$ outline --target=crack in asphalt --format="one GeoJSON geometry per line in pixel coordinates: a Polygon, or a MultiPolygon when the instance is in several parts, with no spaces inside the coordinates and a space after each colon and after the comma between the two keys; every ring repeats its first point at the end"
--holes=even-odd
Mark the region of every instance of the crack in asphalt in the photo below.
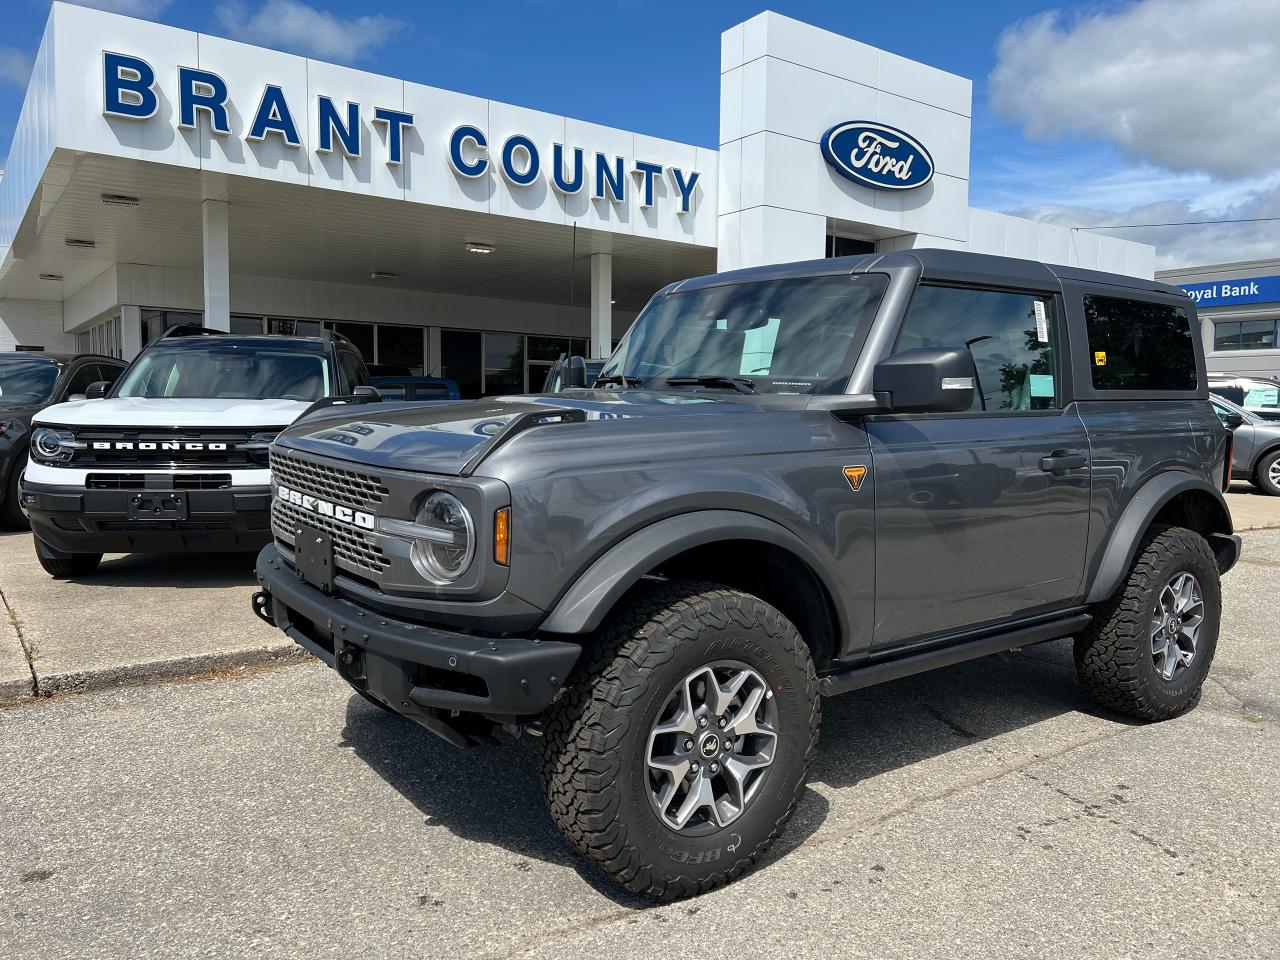
{"type": "Polygon", "coordinates": [[[0,604],[3,604],[9,622],[13,629],[31,677],[31,692],[33,697],[38,695],[38,680],[35,665],[35,651],[27,642],[23,633],[22,626],[16,611],[10,604],[2,589],[0,589],[0,604]]]}

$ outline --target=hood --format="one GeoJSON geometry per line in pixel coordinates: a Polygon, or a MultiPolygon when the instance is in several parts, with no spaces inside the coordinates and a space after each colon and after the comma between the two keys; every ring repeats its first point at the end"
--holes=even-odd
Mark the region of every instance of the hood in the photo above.
{"type": "Polygon", "coordinates": [[[34,423],[65,426],[160,427],[224,427],[228,428],[257,427],[269,428],[289,424],[311,404],[306,401],[273,399],[154,398],[118,398],[72,401],[45,408],[34,417],[34,423]]]}
{"type": "MultiPolygon", "coordinates": [[[[523,418],[573,410],[575,419],[590,421],[624,420],[755,413],[759,407],[733,398],[683,392],[576,390],[553,395],[487,398],[483,400],[418,403],[380,403],[353,408],[336,406],[323,409],[282,433],[276,442],[282,446],[385,468],[454,475],[460,475],[467,464],[498,446],[523,418]]],[[[574,422],[537,425],[535,429],[572,430],[574,422]]]]}

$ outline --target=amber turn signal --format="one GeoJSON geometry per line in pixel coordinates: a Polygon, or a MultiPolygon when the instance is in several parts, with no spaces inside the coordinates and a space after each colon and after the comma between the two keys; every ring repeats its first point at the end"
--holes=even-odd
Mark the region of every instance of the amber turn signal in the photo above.
{"type": "Polygon", "coordinates": [[[510,558],[510,507],[503,507],[496,511],[494,521],[494,560],[501,565],[508,566],[510,558]]]}

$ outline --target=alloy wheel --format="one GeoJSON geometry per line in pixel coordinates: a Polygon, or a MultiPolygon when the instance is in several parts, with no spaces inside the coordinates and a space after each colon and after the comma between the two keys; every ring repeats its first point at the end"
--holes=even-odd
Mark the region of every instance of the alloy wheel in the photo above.
{"type": "Polygon", "coordinates": [[[1156,670],[1165,681],[1171,681],[1194,660],[1205,608],[1200,584],[1191,573],[1183,572],[1174,575],[1159,592],[1153,614],[1151,636],[1151,651],[1156,670]]]}
{"type": "Polygon", "coordinates": [[[735,821],[758,794],[774,758],[778,737],[778,713],[771,689],[757,671],[737,661],[720,661],[690,672],[668,695],[649,735],[646,753],[647,776],[651,801],[666,826],[690,834],[712,832],[735,821]]]}

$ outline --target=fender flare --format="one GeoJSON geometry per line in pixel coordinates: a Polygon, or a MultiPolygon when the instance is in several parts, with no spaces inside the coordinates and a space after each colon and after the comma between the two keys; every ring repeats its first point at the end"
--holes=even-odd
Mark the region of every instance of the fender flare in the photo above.
{"type": "Polygon", "coordinates": [[[777,522],[753,514],[726,510],[705,510],[668,517],[631,534],[610,548],[587,567],[555,604],[538,629],[551,633],[578,634],[594,630],[622,596],[656,565],[691,548],[725,540],[751,540],[765,542],[787,550],[806,564],[833,598],[838,627],[842,632],[846,628],[844,612],[840,608],[838,590],[834,589],[831,577],[816,553],[800,537],[777,522]]]}
{"type": "Polygon", "coordinates": [[[1087,604],[1099,602],[1111,596],[1123,581],[1134,559],[1142,537],[1159,511],[1178,495],[1190,491],[1208,494],[1217,506],[1219,514],[1214,523],[1214,534],[1230,535],[1233,531],[1229,509],[1221,491],[1200,477],[1180,471],[1160,474],[1142,486],[1129,501],[1113,528],[1086,599],[1087,604]]]}

